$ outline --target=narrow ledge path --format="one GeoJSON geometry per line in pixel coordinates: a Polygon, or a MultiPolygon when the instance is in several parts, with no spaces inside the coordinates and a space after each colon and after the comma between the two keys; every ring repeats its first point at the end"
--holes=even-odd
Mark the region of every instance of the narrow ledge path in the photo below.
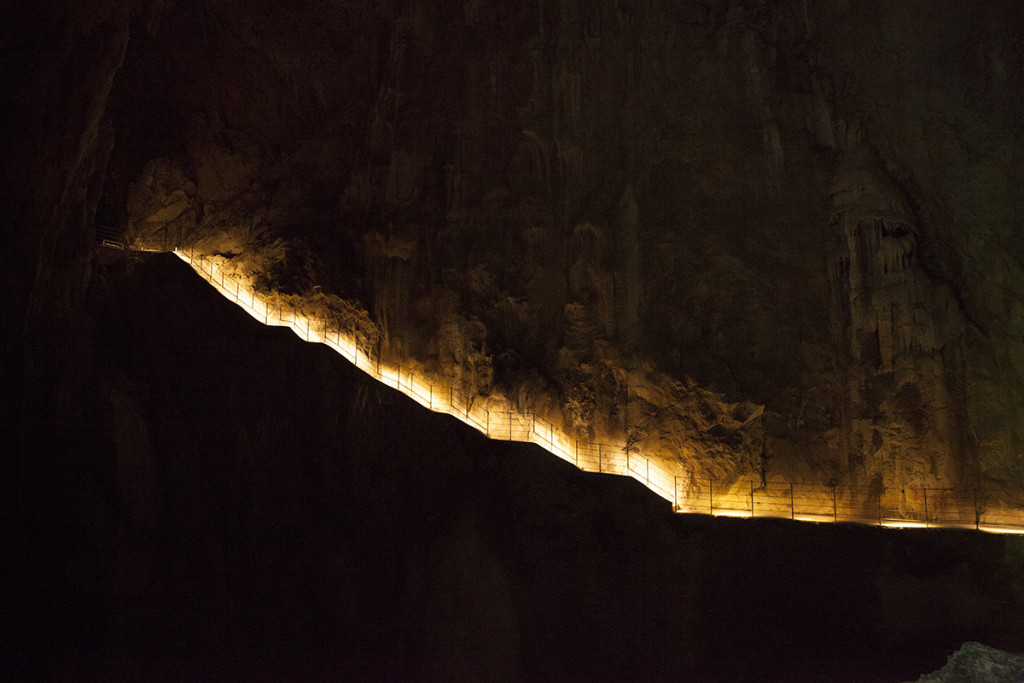
{"type": "Polygon", "coordinates": [[[977,491],[919,488],[903,492],[898,501],[890,501],[879,492],[862,487],[814,484],[741,481],[717,488],[712,481],[695,479],[684,472],[671,472],[668,464],[621,443],[615,444],[582,442],[571,437],[544,417],[517,409],[503,396],[469,397],[450,385],[384,360],[378,350],[361,348],[356,330],[332,326],[289,305],[271,303],[250,284],[223,268],[220,258],[177,249],[172,252],[223,295],[264,325],[289,327],[303,341],[325,344],[372,378],[408,396],[428,410],[453,416],[493,440],[533,443],[583,471],[631,477],[671,504],[675,513],[738,517],[771,517],[818,523],[853,523],[896,528],[944,528],[971,529],[992,533],[1024,534],[1024,510],[989,506],[977,491]]]}

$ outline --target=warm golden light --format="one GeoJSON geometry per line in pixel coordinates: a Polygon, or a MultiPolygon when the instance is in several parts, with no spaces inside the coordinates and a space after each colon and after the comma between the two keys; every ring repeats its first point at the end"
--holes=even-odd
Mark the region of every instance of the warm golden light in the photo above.
{"type": "Polygon", "coordinates": [[[750,516],[749,511],[729,509],[721,509],[717,508],[711,513],[713,516],[724,517],[749,518],[750,516]]]}
{"type": "Polygon", "coordinates": [[[851,522],[894,528],[971,528],[990,533],[1024,534],[1024,510],[978,510],[977,500],[966,500],[945,491],[928,506],[928,489],[923,489],[921,518],[899,516],[907,513],[884,506],[881,493],[864,494],[848,487],[803,484],[738,482],[717,490],[712,482],[693,480],[687,472],[670,470],[677,465],[627,447],[625,442],[614,444],[581,442],[566,435],[560,428],[542,417],[518,410],[503,396],[467,397],[448,384],[381,360],[379,350],[363,350],[358,344],[355,331],[334,330],[327,321],[316,319],[290,306],[272,303],[257,292],[252,279],[225,269],[225,259],[175,250],[175,253],[218,291],[263,324],[289,327],[301,340],[325,344],[361,370],[387,386],[401,392],[429,410],[453,416],[492,439],[533,443],[584,471],[629,476],[671,503],[676,512],[731,517],[771,517],[818,523],[851,522]]]}
{"type": "Polygon", "coordinates": [[[891,528],[928,528],[928,524],[919,520],[908,520],[884,519],[880,522],[880,526],[891,528]]]}
{"type": "Polygon", "coordinates": [[[1024,535],[1024,527],[1019,526],[1001,525],[995,525],[981,524],[977,526],[978,530],[990,533],[1024,535]]]}

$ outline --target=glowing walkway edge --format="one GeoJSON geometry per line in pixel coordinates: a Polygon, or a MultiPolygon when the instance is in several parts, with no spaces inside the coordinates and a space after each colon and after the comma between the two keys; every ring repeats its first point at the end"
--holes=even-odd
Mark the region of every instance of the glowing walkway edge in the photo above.
{"type": "Polygon", "coordinates": [[[358,347],[354,330],[332,329],[328,323],[311,317],[291,306],[271,304],[250,285],[244,283],[221,267],[216,259],[175,249],[174,253],[227,299],[233,302],[263,325],[288,327],[303,341],[325,344],[366,374],[388,387],[399,391],[431,411],[453,416],[491,439],[535,444],[583,471],[632,477],[671,504],[676,513],[746,518],[767,517],[818,523],[852,523],[890,528],[962,528],[994,533],[1024,534],[1024,515],[1019,511],[999,515],[1001,524],[983,523],[978,516],[972,523],[955,520],[910,519],[882,515],[880,500],[878,517],[849,510],[839,516],[834,488],[829,499],[821,497],[829,491],[823,486],[818,487],[817,495],[803,496],[796,502],[793,485],[789,486],[788,505],[762,501],[762,510],[757,510],[756,491],[751,483],[749,498],[730,489],[721,492],[717,501],[708,482],[708,495],[702,498],[686,495],[691,486],[690,477],[670,475],[660,463],[621,444],[585,443],[569,437],[550,421],[536,415],[515,410],[503,397],[467,397],[449,385],[427,380],[409,370],[383,361],[378,352],[372,355],[358,347]]]}

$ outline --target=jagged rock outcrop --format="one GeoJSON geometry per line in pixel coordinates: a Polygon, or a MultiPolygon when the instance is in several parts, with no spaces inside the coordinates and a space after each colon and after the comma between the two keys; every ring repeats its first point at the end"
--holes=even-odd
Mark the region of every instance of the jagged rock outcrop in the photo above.
{"type": "Polygon", "coordinates": [[[1013,654],[990,647],[980,643],[968,642],[948,657],[946,665],[937,671],[920,677],[917,683],[1009,683],[1024,680],[1024,655],[1013,654]]]}

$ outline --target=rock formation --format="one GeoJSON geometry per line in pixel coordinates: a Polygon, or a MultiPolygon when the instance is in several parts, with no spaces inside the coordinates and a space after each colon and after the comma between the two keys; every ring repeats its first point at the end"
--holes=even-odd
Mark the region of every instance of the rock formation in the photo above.
{"type": "MultiPolygon", "coordinates": [[[[11,5],[0,28],[4,160],[0,190],[5,262],[0,289],[5,324],[0,356],[5,444],[3,518],[15,520],[9,556],[23,597],[4,618],[17,643],[70,641],[81,651],[160,656],[206,646],[207,663],[280,641],[310,643],[323,633],[357,651],[362,640],[338,636],[368,618],[381,638],[422,629],[403,652],[402,666],[425,666],[435,633],[502,640],[502,657],[540,668],[548,641],[513,624],[530,623],[556,643],[580,605],[539,614],[569,580],[589,581],[592,642],[611,641],[618,616],[632,624],[666,624],[686,643],[712,621],[723,634],[733,625],[693,587],[692,545],[706,544],[710,566],[734,566],[736,583],[713,591],[731,615],[748,612],[749,546],[774,569],[766,577],[802,576],[813,589],[820,574],[787,563],[809,551],[794,541],[781,555],[757,544],[757,529],[726,548],[700,530],[664,544],[641,534],[636,546],[676,563],[654,569],[605,539],[647,526],[629,521],[609,532],[602,502],[590,502],[588,521],[547,544],[544,515],[572,520],[555,495],[521,499],[513,518],[537,533],[506,553],[480,529],[506,516],[487,507],[506,490],[544,484],[535,470],[498,482],[486,505],[452,493],[481,445],[471,443],[448,474],[416,469],[417,458],[451,464],[441,443],[401,461],[412,474],[390,490],[393,471],[355,454],[368,438],[344,431],[377,396],[355,379],[312,393],[332,408],[312,418],[289,412],[289,432],[274,427],[280,381],[290,396],[339,375],[330,361],[210,354],[194,329],[180,337],[145,326],[162,315],[143,306],[162,290],[154,260],[96,250],[96,234],[118,232],[139,248],[195,247],[273,294],[360,324],[362,341],[487,399],[498,394],[591,439],[623,439],[694,477],[850,483],[901,494],[914,486],[981,488],[986,502],[1020,506],[1024,412],[1024,170],[1022,13],[1019,2],[669,2],[326,2],[41,1],[11,5]],[[283,571],[299,593],[303,568],[314,564],[326,592],[339,572],[349,577],[330,611],[291,610],[286,595],[262,612],[260,583],[283,571]],[[424,542],[407,566],[378,538],[412,540],[403,507],[421,471],[438,475],[419,503],[452,496],[424,517],[437,539],[458,538],[449,553],[424,542]],[[399,599],[381,616],[359,601],[359,585],[382,573],[379,595],[431,596],[429,615],[404,613],[399,599]],[[366,505],[375,510],[365,528],[335,527],[340,550],[288,546],[329,519],[357,520],[366,505]],[[444,607],[459,596],[484,594],[502,618],[477,635],[481,612],[445,621],[444,607]],[[282,374],[255,388],[213,368],[252,361],[246,372],[282,374]],[[636,591],[617,592],[605,617],[598,596],[623,566],[636,591]],[[311,430],[309,467],[299,473],[283,448],[311,430]],[[332,477],[328,436],[355,440],[332,477]],[[443,576],[450,569],[481,574],[466,594],[443,576]],[[648,623],[629,610],[638,592],[657,617],[648,623]],[[233,623],[265,625],[268,613],[296,619],[246,633],[233,623]],[[182,388],[168,380],[185,363],[195,372],[182,388]],[[673,621],[697,601],[704,622],[673,621]],[[128,333],[121,307],[138,314],[142,327],[128,333]],[[233,416],[238,406],[257,411],[256,427],[233,416]],[[670,602],[643,592],[648,582],[669,589],[670,602]],[[577,553],[586,560],[568,569],[551,559],[577,553]],[[156,343],[165,333],[193,362],[156,343]],[[331,507],[297,504],[311,490],[331,507]],[[540,556],[556,580],[526,566],[540,556]],[[201,579],[203,599],[182,600],[201,579]]],[[[895,643],[909,643],[922,628],[940,652],[969,639],[1020,641],[1011,621],[1020,569],[1000,544],[961,556],[942,579],[926,575],[931,552],[903,582],[900,546],[879,535],[878,570],[863,602],[834,584],[858,624],[884,623],[895,643]],[[958,630],[940,637],[930,620],[899,613],[903,592],[923,611],[941,594],[958,630]]],[[[763,623],[802,604],[796,591],[762,609],[763,623]]],[[[665,641],[665,672],[679,673],[678,651],[665,641]]],[[[189,301],[163,301],[168,321],[189,301]]],[[[752,648],[764,634],[751,625],[742,642],[752,648]]],[[[812,549],[834,537],[808,532],[812,549]]]]}
{"type": "Polygon", "coordinates": [[[154,36],[131,44],[113,90],[116,143],[101,203],[139,246],[190,246],[234,260],[237,268],[284,295],[328,294],[367,312],[386,350],[482,396],[495,391],[587,438],[631,439],[648,453],[675,462],[682,472],[729,482],[760,474],[784,480],[845,482],[902,491],[907,486],[978,488],[1013,499],[1021,370],[1013,328],[1020,270],[1013,227],[1020,210],[1020,54],[1012,41],[1022,17],[1011,2],[932,13],[911,2],[898,11],[865,5],[745,2],[681,8],[654,0],[624,6],[542,2],[505,13],[479,6],[414,5],[329,11],[314,2],[293,11],[253,15],[227,4],[167,10],[154,36]],[[132,96],[157,81],[162,90],[144,102],[132,96]],[[314,39],[304,33],[306,22],[320,26],[314,39]]]}
{"type": "Polygon", "coordinates": [[[946,665],[937,671],[920,677],[917,683],[991,683],[1019,681],[1024,677],[1024,656],[1006,652],[974,642],[963,643],[961,648],[948,657],[946,665]]]}
{"type": "Polygon", "coordinates": [[[964,321],[948,283],[932,280],[926,268],[928,240],[906,200],[873,151],[859,144],[845,154],[832,185],[833,215],[830,227],[834,244],[829,258],[832,330],[841,370],[848,388],[841,401],[842,419],[838,432],[849,470],[863,469],[889,484],[903,485],[912,478],[947,485],[962,484],[961,473],[976,473],[975,464],[957,436],[964,423],[965,404],[955,390],[964,380],[957,358],[961,358],[964,321]]]}

